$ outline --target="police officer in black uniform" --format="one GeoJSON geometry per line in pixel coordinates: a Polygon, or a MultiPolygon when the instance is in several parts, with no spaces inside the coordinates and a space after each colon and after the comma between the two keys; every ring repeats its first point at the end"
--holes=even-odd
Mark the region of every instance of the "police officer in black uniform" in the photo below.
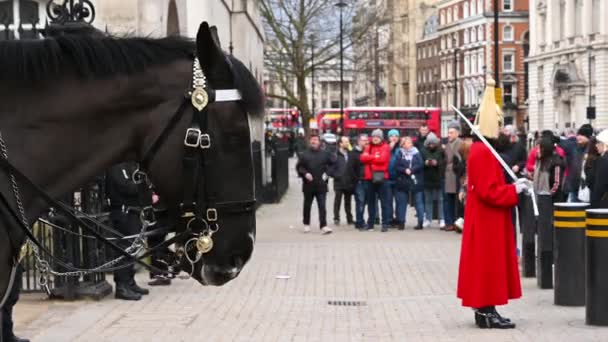
{"type": "MultiPolygon", "coordinates": [[[[113,166],[109,171],[106,178],[106,190],[110,205],[110,218],[115,228],[125,236],[131,236],[140,234],[142,225],[140,215],[143,207],[150,204],[152,199],[152,193],[139,194],[139,186],[133,181],[133,175],[137,168],[136,163],[124,163],[113,166]],[[142,198],[146,198],[149,197],[150,203],[140,203],[142,198]]],[[[130,300],[140,300],[142,296],[149,294],[149,290],[139,287],[136,283],[134,278],[135,272],[134,264],[130,266],[114,272],[114,280],[116,284],[115,296],[117,299],[130,300]]],[[[120,241],[119,245],[123,248],[127,248],[132,244],[132,239],[120,241]]]]}

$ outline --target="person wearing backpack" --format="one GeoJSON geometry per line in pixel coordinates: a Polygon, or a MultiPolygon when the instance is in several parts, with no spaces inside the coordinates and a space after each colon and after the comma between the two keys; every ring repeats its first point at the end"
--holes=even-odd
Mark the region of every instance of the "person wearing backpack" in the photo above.
{"type": "Polygon", "coordinates": [[[407,205],[410,195],[413,200],[417,215],[417,224],[414,229],[418,230],[423,229],[424,210],[423,197],[424,181],[423,176],[424,164],[422,155],[414,145],[411,137],[404,137],[397,155],[397,159],[395,167],[397,174],[395,184],[397,203],[397,222],[399,230],[404,230],[405,226],[407,205]]]}

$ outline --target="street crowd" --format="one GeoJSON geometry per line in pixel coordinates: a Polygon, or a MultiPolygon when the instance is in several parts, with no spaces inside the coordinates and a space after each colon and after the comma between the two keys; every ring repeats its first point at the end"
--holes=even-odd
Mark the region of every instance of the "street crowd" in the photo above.
{"type": "MultiPolygon", "coordinates": [[[[473,138],[464,133],[458,120],[448,124],[447,139],[441,139],[424,124],[415,136],[400,136],[399,130],[391,129],[386,133],[379,129],[372,131],[371,135],[359,134],[351,147],[351,140],[344,136],[337,140],[337,149],[328,148],[320,135],[310,135],[306,149],[300,151],[296,169],[301,178],[304,196],[303,217],[304,232],[310,232],[312,201],[317,200],[319,216],[319,227],[324,234],[332,233],[332,228],[327,224],[326,202],[329,180],[333,179],[334,200],[333,207],[333,225],[340,225],[342,206],[346,223],[362,231],[373,231],[377,224],[383,233],[392,228],[405,230],[408,205],[415,209],[416,222],[410,224],[417,230],[429,227],[435,219],[441,230],[461,232],[464,225],[464,208],[467,190],[467,159],[473,138]],[[356,215],[352,215],[351,200],[354,196],[356,215]]],[[[568,129],[561,134],[548,130],[534,134],[530,147],[511,124],[503,127],[496,141],[496,150],[518,178],[527,178],[538,196],[551,196],[553,202],[590,202],[594,208],[608,208],[608,157],[606,146],[608,142],[608,129],[597,133],[590,124],[583,124],[578,130],[568,129]]],[[[505,174],[506,183],[512,183],[511,179],[505,174]]]]}

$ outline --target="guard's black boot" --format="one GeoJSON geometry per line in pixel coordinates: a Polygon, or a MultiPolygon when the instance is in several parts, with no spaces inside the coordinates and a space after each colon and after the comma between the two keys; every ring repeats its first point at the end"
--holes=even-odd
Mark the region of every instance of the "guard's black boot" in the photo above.
{"type": "Polygon", "coordinates": [[[118,285],[116,286],[115,297],[117,299],[136,301],[141,300],[141,295],[133,291],[129,286],[125,285],[118,285]]]}
{"type": "Polygon", "coordinates": [[[502,316],[496,311],[495,306],[493,312],[493,313],[499,317],[499,319],[505,322],[509,322],[510,324],[511,320],[510,319],[502,316]]]}
{"type": "Polygon", "coordinates": [[[150,290],[142,288],[134,281],[133,281],[129,284],[129,288],[134,292],[141,295],[148,295],[150,290]]]}
{"type": "Polygon", "coordinates": [[[511,329],[515,328],[515,324],[509,321],[506,321],[499,316],[496,311],[494,307],[484,307],[486,308],[481,308],[475,311],[475,320],[478,327],[484,329],[511,329]]]}

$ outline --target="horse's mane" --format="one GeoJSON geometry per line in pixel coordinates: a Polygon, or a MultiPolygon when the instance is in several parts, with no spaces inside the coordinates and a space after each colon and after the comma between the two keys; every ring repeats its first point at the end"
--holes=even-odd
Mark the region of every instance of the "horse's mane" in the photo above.
{"type": "MultiPolygon", "coordinates": [[[[157,39],[132,37],[118,38],[107,36],[80,34],[67,34],[39,40],[0,41],[0,82],[28,84],[40,82],[54,81],[68,77],[75,77],[79,79],[102,79],[120,75],[129,75],[141,72],[150,67],[164,65],[182,59],[193,59],[196,48],[195,41],[181,37],[170,37],[157,39]]],[[[264,101],[262,92],[256,79],[246,67],[236,58],[229,56],[232,75],[216,75],[224,77],[230,77],[242,94],[247,111],[253,114],[258,114],[263,111],[264,101]]]]}
{"type": "Polygon", "coordinates": [[[25,82],[36,82],[61,79],[67,76],[74,76],[80,79],[105,78],[120,75],[138,73],[152,66],[167,64],[179,59],[192,58],[196,49],[193,41],[178,37],[172,37],[159,39],[143,38],[123,38],[103,37],[81,34],[69,34],[38,40],[0,41],[0,81],[25,82]]]}

